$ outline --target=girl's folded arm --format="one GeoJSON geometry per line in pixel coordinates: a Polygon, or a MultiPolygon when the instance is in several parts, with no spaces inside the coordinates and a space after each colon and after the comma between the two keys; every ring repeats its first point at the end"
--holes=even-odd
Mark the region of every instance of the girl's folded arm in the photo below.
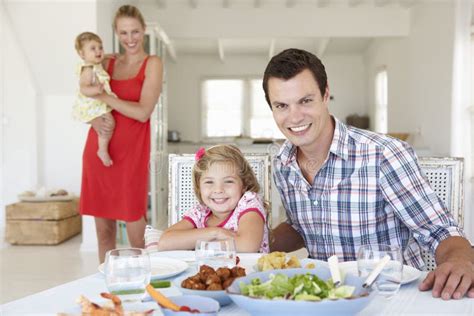
{"type": "Polygon", "coordinates": [[[262,240],[263,240],[264,228],[265,223],[262,217],[259,213],[251,211],[246,213],[240,217],[238,225],[238,231],[235,240],[238,253],[239,252],[258,252],[261,246],[262,240]]]}
{"type": "Polygon", "coordinates": [[[214,239],[218,236],[220,228],[215,227],[201,228],[195,228],[193,224],[189,220],[184,219],[170,227],[164,231],[159,241],[158,246],[158,251],[173,250],[194,250],[196,241],[199,239],[204,240],[210,240],[214,239]]]}

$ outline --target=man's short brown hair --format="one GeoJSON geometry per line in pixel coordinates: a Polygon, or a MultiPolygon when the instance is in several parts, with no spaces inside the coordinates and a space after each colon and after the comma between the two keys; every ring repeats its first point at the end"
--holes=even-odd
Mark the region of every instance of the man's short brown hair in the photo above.
{"type": "Polygon", "coordinates": [[[310,70],[314,78],[318,85],[321,95],[323,96],[327,87],[327,75],[324,66],[319,58],[315,55],[304,50],[292,48],[291,49],[287,49],[274,56],[270,61],[265,69],[263,81],[263,88],[266,100],[270,107],[272,108],[268,93],[268,80],[273,77],[287,80],[292,78],[301,72],[306,69],[310,70]]]}

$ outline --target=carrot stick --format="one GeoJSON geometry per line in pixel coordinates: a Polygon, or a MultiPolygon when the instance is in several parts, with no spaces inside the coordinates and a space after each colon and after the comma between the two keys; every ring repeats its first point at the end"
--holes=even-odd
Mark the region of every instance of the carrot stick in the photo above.
{"type": "Polygon", "coordinates": [[[151,284],[146,285],[146,289],[149,294],[157,303],[166,308],[170,309],[174,311],[179,311],[181,307],[177,305],[170,300],[159,292],[160,291],[155,290],[151,284]]]}

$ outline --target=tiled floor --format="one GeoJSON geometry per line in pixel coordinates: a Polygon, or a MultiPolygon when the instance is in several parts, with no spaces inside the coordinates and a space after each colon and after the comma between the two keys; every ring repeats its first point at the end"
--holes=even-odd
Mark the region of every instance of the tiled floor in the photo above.
{"type": "Polygon", "coordinates": [[[56,246],[14,246],[4,243],[0,245],[0,304],[14,300],[91,274],[97,272],[98,262],[97,254],[94,252],[86,252],[80,251],[81,239],[81,234],[56,246]]]}

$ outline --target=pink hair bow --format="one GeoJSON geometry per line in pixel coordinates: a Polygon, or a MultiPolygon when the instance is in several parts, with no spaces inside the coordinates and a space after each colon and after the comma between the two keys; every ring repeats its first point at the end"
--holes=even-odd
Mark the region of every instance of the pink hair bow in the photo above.
{"type": "Polygon", "coordinates": [[[204,155],[205,153],[205,149],[206,148],[203,147],[199,148],[197,152],[195,154],[195,161],[199,161],[204,155]]]}

